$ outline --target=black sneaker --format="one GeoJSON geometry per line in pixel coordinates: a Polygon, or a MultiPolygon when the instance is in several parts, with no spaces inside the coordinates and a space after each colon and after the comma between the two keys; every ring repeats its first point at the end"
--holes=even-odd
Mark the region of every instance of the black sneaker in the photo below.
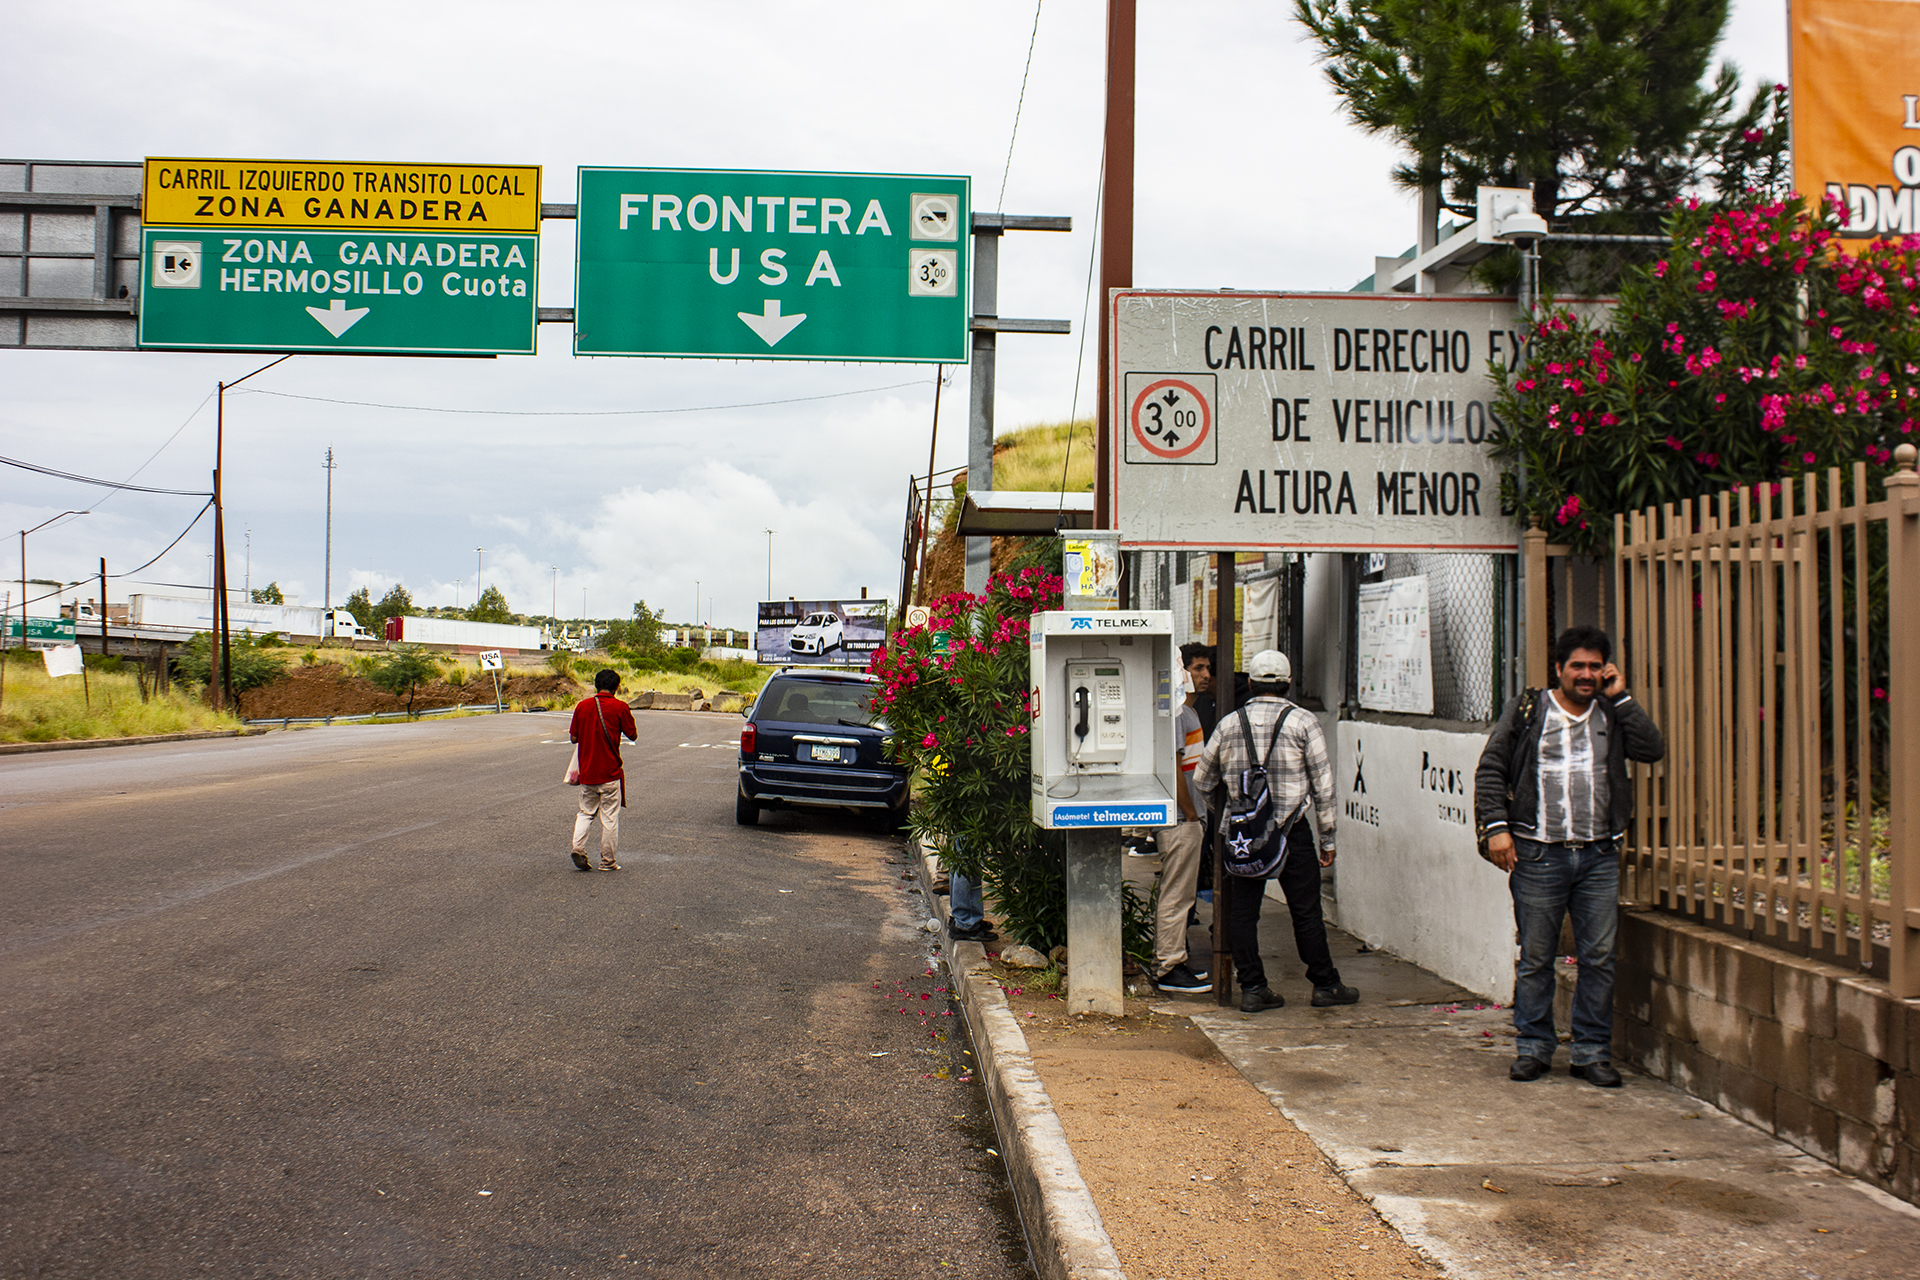
{"type": "Polygon", "coordinates": [[[999,935],[984,921],[970,929],[962,928],[950,920],[948,927],[948,937],[954,941],[974,941],[983,943],[996,940],[999,935]]]}
{"type": "Polygon", "coordinates": [[[1209,974],[1195,973],[1185,962],[1174,965],[1163,974],[1153,980],[1153,984],[1158,990],[1193,993],[1210,991],[1212,986],[1209,974]]]}
{"type": "Polygon", "coordinates": [[[1285,998],[1264,986],[1245,988],[1242,993],[1241,1004],[1241,1011],[1248,1014],[1284,1007],[1285,998]]]}
{"type": "Polygon", "coordinates": [[[1517,1082],[1530,1082],[1550,1073],[1550,1064],[1529,1055],[1522,1055],[1516,1058],[1509,1071],[1510,1079],[1517,1082]]]}
{"type": "Polygon", "coordinates": [[[1359,992],[1336,981],[1333,985],[1314,988],[1311,1000],[1312,1007],[1320,1008],[1354,1004],[1359,1000],[1359,992]]]}

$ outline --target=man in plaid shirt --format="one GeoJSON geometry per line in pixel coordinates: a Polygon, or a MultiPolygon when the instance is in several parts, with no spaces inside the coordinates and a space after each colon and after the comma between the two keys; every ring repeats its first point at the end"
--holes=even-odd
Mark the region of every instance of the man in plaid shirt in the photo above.
{"type": "MultiPolygon", "coordinates": [[[[1320,868],[1334,864],[1337,808],[1331,765],[1318,719],[1303,709],[1288,717],[1264,765],[1275,814],[1283,818],[1310,797],[1319,831],[1319,853],[1315,857],[1313,832],[1304,816],[1289,829],[1289,851],[1276,875],[1291,913],[1296,946],[1312,988],[1312,1006],[1325,1007],[1355,1003],[1360,993],[1342,984],[1329,952],[1321,900],[1320,868]]],[[[1228,804],[1242,800],[1243,773],[1255,766],[1254,753],[1264,749],[1283,713],[1293,705],[1285,699],[1291,684],[1290,660],[1277,650],[1263,650],[1248,665],[1251,698],[1244,709],[1253,734],[1250,744],[1238,712],[1223,716],[1202,753],[1193,782],[1218,820],[1228,804]]],[[[1283,1006],[1285,998],[1269,989],[1259,949],[1258,924],[1265,895],[1265,882],[1231,877],[1225,922],[1236,971],[1242,986],[1242,1011],[1252,1013],[1283,1006]]]]}

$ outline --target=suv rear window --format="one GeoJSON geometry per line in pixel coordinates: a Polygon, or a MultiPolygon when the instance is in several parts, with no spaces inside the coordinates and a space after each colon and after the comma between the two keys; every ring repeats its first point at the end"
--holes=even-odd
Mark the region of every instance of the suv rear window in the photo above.
{"type": "Polygon", "coordinates": [[[784,722],[857,727],[886,727],[873,718],[869,706],[876,687],[865,682],[811,681],[777,677],[768,684],[756,706],[756,717],[784,722]]]}

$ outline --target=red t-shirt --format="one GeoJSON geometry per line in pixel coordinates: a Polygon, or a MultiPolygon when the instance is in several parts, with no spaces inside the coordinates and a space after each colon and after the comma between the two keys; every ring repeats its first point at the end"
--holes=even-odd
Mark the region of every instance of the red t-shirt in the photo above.
{"type": "Polygon", "coordinates": [[[614,694],[601,692],[575,706],[569,734],[579,747],[580,783],[587,785],[600,785],[624,776],[617,738],[637,739],[637,727],[630,707],[614,694]]]}

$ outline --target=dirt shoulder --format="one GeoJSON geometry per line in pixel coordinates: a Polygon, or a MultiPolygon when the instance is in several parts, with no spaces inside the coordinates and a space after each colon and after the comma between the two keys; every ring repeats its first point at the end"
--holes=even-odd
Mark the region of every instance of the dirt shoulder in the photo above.
{"type": "Polygon", "coordinates": [[[1037,974],[995,967],[1125,1272],[1136,1280],[1183,1280],[1190,1277],[1354,1277],[1358,1280],[1428,1280],[1443,1273],[1414,1250],[1338,1175],[1310,1138],[1286,1119],[1186,1017],[1154,1012],[1144,1000],[1128,999],[1125,1017],[1069,1016],[1056,992],[1032,985],[1037,974]]]}
{"type": "MultiPolygon", "coordinates": [[[[311,666],[292,666],[280,680],[239,695],[241,715],[246,719],[297,718],[354,715],[407,709],[407,700],[376,688],[371,682],[339,665],[322,663],[311,666]]],[[[586,694],[572,678],[556,674],[511,674],[502,681],[502,696],[508,703],[570,705],[586,694]]],[[[451,706],[493,705],[496,696],[491,678],[472,677],[463,685],[454,685],[442,679],[422,686],[415,694],[412,708],[417,711],[451,706]]]]}

